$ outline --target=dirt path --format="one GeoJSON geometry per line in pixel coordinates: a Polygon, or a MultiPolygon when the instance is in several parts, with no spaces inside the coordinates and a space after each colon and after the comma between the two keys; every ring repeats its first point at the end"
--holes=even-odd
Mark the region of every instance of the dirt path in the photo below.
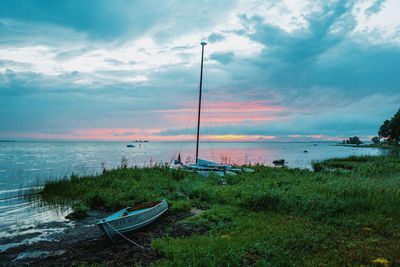
{"type": "MultiPolygon", "coordinates": [[[[137,263],[147,265],[163,258],[157,251],[150,249],[149,244],[153,238],[165,236],[168,229],[168,235],[173,237],[184,236],[189,236],[194,233],[203,233],[209,230],[201,227],[194,228],[189,224],[175,224],[194,214],[190,213],[172,213],[168,211],[160,218],[150,225],[135,232],[126,235],[135,242],[149,249],[144,250],[138,247],[133,245],[122,239],[115,243],[112,242],[97,228],[96,223],[100,218],[104,218],[108,214],[96,212],[91,212],[89,217],[76,222],[71,225],[64,223],[63,227],[67,226],[67,230],[60,233],[54,233],[51,237],[52,241],[45,240],[29,244],[24,244],[10,248],[0,253],[0,265],[5,266],[16,266],[31,265],[35,266],[62,265],[67,265],[76,264],[81,262],[92,263],[106,263],[114,265],[119,264],[127,265],[137,263]]],[[[24,236],[20,236],[11,240],[7,241],[17,243],[24,239],[24,236]]],[[[61,227],[60,223],[49,223],[46,227],[61,227]]]]}

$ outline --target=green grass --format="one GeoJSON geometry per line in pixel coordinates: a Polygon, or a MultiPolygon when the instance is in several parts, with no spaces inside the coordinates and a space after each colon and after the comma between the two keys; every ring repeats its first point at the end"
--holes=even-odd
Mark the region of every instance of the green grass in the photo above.
{"type": "Polygon", "coordinates": [[[73,177],[61,181],[48,183],[43,190],[43,198],[52,202],[69,202],[78,207],[111,210],[116,210],[126,206],[166,198],[170,206],[170,212],[188,211],[193,207],[206,210],[198,216],[187,218],[188,223],[205,226],[211,230],[204,234],[178,238],[166,237],[153,240],[151,245],[165,257],[155,265],[176,266],[184,265],[201,266],[220,265],[225,266],[254,265],[258,266],[365,265],[373,265],[372,261],[378,258],[386,258],[390,265],[400,265],[400,156],[366,156],[335,159],[312,163],[316,172],[308,170],[254,166],[255,173],[223,177],[212,176],[207,178],[179,170],[172,170],[164,166],[148,168],[118,169],[107,171],[96,177],[73,177]]]}

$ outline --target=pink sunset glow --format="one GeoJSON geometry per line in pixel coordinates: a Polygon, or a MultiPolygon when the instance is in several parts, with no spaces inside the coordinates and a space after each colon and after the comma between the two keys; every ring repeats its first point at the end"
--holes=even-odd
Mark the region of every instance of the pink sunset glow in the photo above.
{"type": "Polygon", "coordinates": [[[79,129],[73,129],[65,133],[34,133],[18,134],[18,138],[26,138],[45,139],[68,140],[93,140],[116,141],[128,141],[134,139],[148,139],[156,133],[160,132],[160,129],[149,129],[127,128],[105,128],[91,129],[81,128],[79,129]]]}
{"type": "Polygon", "coordinates": [[[268,101],[252,101],[250,102],[228,102],[210,103],[209,108],[210,112],[278,112],[287,110],[288,109],[284,107],[268,105],[268,101]]]}
{"type": "MultiPolygon", "coordinates": [[[[288,109],[285,107],[276,106],[268,105],[268,101],[253,101],[249,102],[226,102],[210,103],[209,105],[202,103],[202,110],[207,110],[213,113],[218,112],[274,112],[278,112],[285,111],[288,109]]],[[[187,108],[178,109],[164,110],[159,110],[155,112],[168,113],[176,113],[180,112],[189,113],[193,111],[197,110],[197,106],[194,110],[187,108]]]]}
{"type": "Polygon", "coordinates": [[[209,135],[205,137],[208,138],[211,140],[223,140],[227,141],[229,140],[233,140],[254,141],[267,140],[271,140],[276,138],[275,136],[271,136],[253,135],[209,135]]]}
{"type": "MultiPolygon", "coordinates": [[[[162,135],[167,129],[150,129],[128,128],[106,128],[90,129],[82,128],[71,130],[65,133],[10,133],[17,138],[22,139],[55,140],[76,140],[83,141],[87,140],[108,141],[122,141],[127,142],[135,140],[146,140],[162,142],[188,142],[196,140],[196,134],[186,134],[162,135]]],[[[217,142],[232,141],[247,141],[251,142],[270,141],[283,141],[281,140],[301,141],[314,140],[319,141],[323,140],[328,141],[342,141],[343,137],[338,136],[312,135],[289,135],[285,136],[263,135],[251,135],[229,134],[202,134],[199,140],[204,140],[217,142]],[[292,139],[287,139],[288,137],[292,139]]],[[[369,139],[369,136],[364,137],[369,139]]]]}
{"type": "Polygon", "coordinates": [[[344,139],[338,136],[334,136],[336,137],[324,137],[324,140],[331,141],[341,141],[344,139]]]}
{"type": "MultiPolygon", "coordinates": [[[[250,115],[240,114],[236,115],[232,114],[213,114],[213,115],[209,117],[204,116],[201,121],[205,123],[210,123],[214,126],[228,124],[236,124],[245,121],[265,121],[277,119],[281,118],[282,117],[271,115],[250,115]]],[[[169,115],[165,115],[165,118],[172,120],[176,122],[184,123],[188,121],[189,119],[187,115],[185,114],[167,114],[169,115]]],[[[191,120],[194,120],[194,116],[193,114],[193,119],[191,120]]]]}
{"type": "MultiPolygon", "coordinates": [[[[202,122],[211,124],[213,126],[232,124],[238,124],[245,121],[249,122],[254,121],[267,121],[286,117],[286,115],[277,114],[278,112],[287,111],[288,109],[284,107],[274,106],[268,105],[268,102],[264,101],[252,101],[247,103],[241,102],[225,102],[213,103],[209,105],[204,105],[202,109],[202,122]]],[[[192,109],[183,108],[185,109],[160,110],[155,112],[163,113],[163,117],[172,122],[179,123],[179,124],[186,123],[190,120],[196,120],[197,112],[196,108],[192,109]]]]}
{"type": "Polygon", "coordinates": [[[316,139],[320,139],[324,137],[323,135],[306,135],[306,137],[308,137],[316,139]]]}
{"type": "Polygon", "coordinates": [[[344,139],[339,136],[327,136],[323,135],[319,134],[321,135],[289,135],[286,137],[292,138],[299,139],[297,140],[306,139],[315,139],[319,141],[323,140],[326,141],[342,141],[340,140],[344,139]]]}
{"type": "MultiPolygon", "coordinates": [[[[106,129],[102,128],[100,129],[75,129],[68,133],[27,133],[25,134],[19,133],[17,137],[22,139],[27,138],[32,138],[46,140],[50,139],[59,140],[81,140],[79,141],[88,140],[111,141],[128,141],[137,140],[166,141],[196,141],[196,134],[161,135],[156,135],[161,132],[159,129],[151,129],[143,130],[126,128],[114,129],[106,129]]],[[[202,135],[200,140],[217,141],[258,141],[273,140],[277,138],[275,136],[255,135],[202,135]]]]}

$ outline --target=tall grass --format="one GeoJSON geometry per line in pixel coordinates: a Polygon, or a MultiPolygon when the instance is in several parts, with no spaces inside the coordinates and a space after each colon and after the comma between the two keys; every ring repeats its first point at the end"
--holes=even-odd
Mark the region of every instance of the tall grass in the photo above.
{"type": "Polygon", "coordinates": [[[316,171],[258,166],[253,166],[255,173],[221,177],[216,176],[204,177],[181,170],[172,170],[165,166],[157,166],[149,168],[121,168],[103,172],[100,176],[76,177],[46,184],[42,194],[44,198],[50,201],[67,201],[89,208],[109,210],[119,209],[125,206],[166,198],[172,212],[187,211],[192,207],[206,210],[201,215],[188,219],[189,223],[207,226],[210,230],[204,235],[176,238],[167,237],[153,240],[152,246],[160,251],[165,257],[158,265],[191,265],[195,266],[226,265],[234,266],[255,264],[262,266],[323,265],[370,264],[375,258],[385,257],[393,264],[400,264],[400,235],[398,231],[400,227],[400,156],[370,156],[366,157],[351,157],[344,159],[335,159],[314,163],[316,171]]]}

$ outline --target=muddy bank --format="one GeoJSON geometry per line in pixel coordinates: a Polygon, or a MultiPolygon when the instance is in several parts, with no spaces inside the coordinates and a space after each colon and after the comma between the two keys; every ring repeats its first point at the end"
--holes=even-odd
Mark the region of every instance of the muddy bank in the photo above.
{"type": "Polygon", "coordinates": [[[189,212],[183,213],[173,213],[169,211],[155,222],[150,225],[135,232],[125,235],[135,242],[149,249],[144,250],[122,239],[115,243],[112,242],[97,228],[96,223],[99,219],[107,216],[109,214],[97,212],[91,212],[89,217],[79,221],[49,224],[42,227],[55,227],[66,229],[61,232],[56,232],[46,240],[42,240],[31,244],[23,244],[24,235],[19,236],[9,240],[2,239],[2,242],[18,243],[22,244],[9,248],[0,254],[0,265],[5,266],[13,266],[30,265],[37,266],[60,265],[69,265],[77,264],[81,262],[92,263],[125,264],[141,263],[143,265],[147,265],[163,258],[157,251],[151,249],[149,245],[152,239],[168,235],[173,237],[184,236],[189,236],[194,233],[199,233],[201,234],[209,230],[203,227],[194,227],[189,224],[177,223],[194,214],[189,212]]]}

